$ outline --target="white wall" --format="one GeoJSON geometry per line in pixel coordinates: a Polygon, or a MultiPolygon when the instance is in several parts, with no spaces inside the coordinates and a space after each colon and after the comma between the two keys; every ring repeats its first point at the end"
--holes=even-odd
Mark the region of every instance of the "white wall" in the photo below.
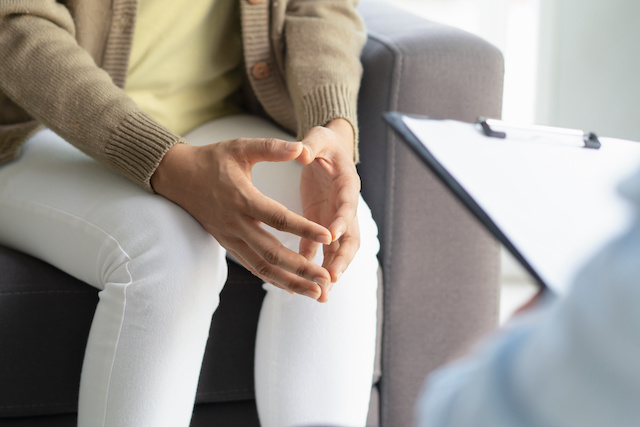
{"type": "Polygon", "coordinates": [[[603,136],[612,136],[640,141],[640,0],[541,0],[541,31],[538,103],[536,121],[545,124],[593,131],[603,136]]]}
{"type": "Polygon", "coordinates": [[[505,57],[505,81],[503,119],[515,122],[544,124],[584,129],[606,136],[614,136],[640,141],[640,0],[385,0],[429,19],[449,24],[481,36],[501,49],[505,57]]]}

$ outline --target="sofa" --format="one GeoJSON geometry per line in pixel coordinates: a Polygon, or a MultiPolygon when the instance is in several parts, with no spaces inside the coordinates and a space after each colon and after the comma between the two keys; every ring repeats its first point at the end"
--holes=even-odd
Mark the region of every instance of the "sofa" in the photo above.
{"type": "MultiPolygon", "coordinates": [[[[419,18],[386,3],[364,0],[359,7],[370,33],[362,55],[364,70],[359,105],[361,136],[361,161],[358,166],[362,181],[362,190],[379,228],[381,247],[379,255],[381,280],[379,304],[378,347],[368,424],[372,426],[398,427],[412,426],[414,401],[427,374],[497,326],[499,297],[499,246],[446,190],[382,120],[384,111],[397,111],[472,122],[479,116],[500,117],[504,68],[502,54],[486,41],[460,30],[419,18]]],[[[75,426],[79,378],[87,336],[97,300],[97,290],[43,262],[0,245],[0,427],[75,426]]],[[[258,426],[253,389],[253,349],[258,315],[264,293],[258,280],[240,266],[231,263],[229,278],[212,324],[191,426],[258,426]]]]}

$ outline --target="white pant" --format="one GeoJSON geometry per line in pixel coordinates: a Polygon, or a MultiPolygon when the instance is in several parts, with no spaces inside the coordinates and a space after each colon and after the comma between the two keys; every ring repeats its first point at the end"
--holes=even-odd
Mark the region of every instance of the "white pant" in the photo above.
{"type": "MultiPolygon", "coordinates": [[[[180,427],[189,424],[211,318],[218,304],[220,292],[226,279],[225,250],[184,210],[159,195],[151,195],[92,160],[47,129],[29,139],[19,160],[0,166],[0,243],[38,257],[101,290],[89,338],[81,378],[78,422],[80,426],[180,427]]],[[[330,295],[330,301],[324,305],[265,284],[266,294],[260,317],[256,347],[256,395],[261,425],[277,427],[322,423],[349,426],[365,425],[371,386],[375,348],[378,231],[362,198],[357,211],[361,232],[361,249],[330,295]]],[[[242,114],[213,121],[186,136],[192,144],[198,145],[239,137],[291,137],[264,120],[242,114]]],[[[300,213],[299,182],[300,166],[294,162],[259,164],[254,168],[253,179],[260,191],[300,213]]],[[[273,230],[287,247],[297,251],[297,237],[273,230]]]]}

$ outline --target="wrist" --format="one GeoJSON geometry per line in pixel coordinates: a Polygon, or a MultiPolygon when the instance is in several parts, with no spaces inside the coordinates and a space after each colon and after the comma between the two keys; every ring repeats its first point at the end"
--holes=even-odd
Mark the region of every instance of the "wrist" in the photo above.
{"type": "Polygon", "coordinates": [[[151,177],[150,182],[152,189],[157,193],[166,197],[169,196],[170,191],[169,188],[170,184],[174,181],[175,172],[180,170],[185,158],[189,153],[192,147],[187,144],[181,143],[175,145],[168,150],[165,154],[151,177]]]}
{"type": "Polygon", "coordinates": [[[355,147],[355,132],[353,127],[351,123],[347,120],[343,118],[340,118],[329,121],[325,126],[325,127],[339,134],[341,137],[340,139],[342,148],[345,149],[352,159],[354,157],[355,147]]]}

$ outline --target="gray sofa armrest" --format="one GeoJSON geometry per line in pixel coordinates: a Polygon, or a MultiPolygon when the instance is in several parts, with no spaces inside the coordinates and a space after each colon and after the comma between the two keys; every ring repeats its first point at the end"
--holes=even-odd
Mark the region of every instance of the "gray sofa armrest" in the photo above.
{"type": "Polygon", "coordinates": [[[384,111],[397,111],[472,122],[479,116],[500,117],[504,68],[502,55],[496,48],[479,38],[460,30],[418,18],[384,3],[363,1],[359,9],[370,34],[362,56],[364,71],[359,103],[361,137],[359,170],[362,180],[363,195],[369,204],[379,228],[382,248],[380,254],[384,277],[384,318],[382,344],[382,376],[379,384],[380,426],[409,426],[413,424],[413,406],[421,385],[429,372],[442,364],[497,324],[499,293],[499,260],[498,245],[477,223],[384,123],[380,117],[384,111]]]}

